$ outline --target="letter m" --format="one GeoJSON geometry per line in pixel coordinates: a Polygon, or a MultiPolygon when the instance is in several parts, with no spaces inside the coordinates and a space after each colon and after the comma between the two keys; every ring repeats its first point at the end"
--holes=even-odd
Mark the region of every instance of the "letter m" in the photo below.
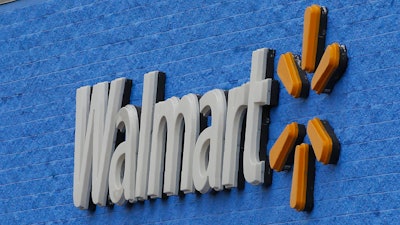
{"type": "Polygon", "coordinates": [[[120,78],[111,82],[111,85],[107,82],[98,83],[91,88],[90,86],[85,86],[76,90],[76,120],[75,141],[74,164],[74,178],[73,197],[74,205],[81,209],[88,209],[91,194],[93,203],[103,206],[107,204],[108,190],[108,177],[110,160],[115,147],[117,132],[115,122],[115,117],[121,106],[127,104],[129,101],[131,81],[124,78],[120,78]]]}

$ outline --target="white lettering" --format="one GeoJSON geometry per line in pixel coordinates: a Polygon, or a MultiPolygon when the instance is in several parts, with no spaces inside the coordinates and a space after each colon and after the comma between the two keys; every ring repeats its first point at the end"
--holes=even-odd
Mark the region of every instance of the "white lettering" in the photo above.
{"type": "Polygon", "coordinates": [[[200,112],[206,117],[211,114],[211,125],[202,131],[199,136],[194,150],[193,167],[193,178],[195,189],[202,193],[206,193],[211,188],[217,191],[222,189],[221,179],[222,173],[222,166],[223,148],[225,132],[226,102],[226,98],[224,92],[218,89],[207,92],[200,100],[200,112]]]}
{"type": "Polygon", "coordinates": [[[93,92],[90,99],[90,87],[82,87],[77,90],[76,99],[76,131],[75,135],[74,172],[74,203],[76,207],[87,209],[89,204],[90,190],[91,188],[93,203],[100,205],[106,206],[108,190],[108,182],[109,166],[116,138],[115,118],[118,111],[121,106],[126,78],[121,78],[111,82],[110,92],[108,95],[109,84],[105,82],[97,84],[93,87],[93,92]]]}
{"type": "Polygon", "coordinates": [[[217,89],[208,92],[198,100],[198,95],[189,94],[180,99],[174,96],[163,102],[165,75],[157,71],[144,74],[142,105],[140,120],[137,109],[132,104],[121,108],[122,100],[126,103],[124,96],[126,78],[113,80],[109,89],[109,83],[100,83],[93,86],[93,93],[88,85],[78,89],[76,95],[76,115],[74,185],[74,206],[84,209],[88,209],[91,193],[93,204],[106,206],[108,190],[112,202],[121,205],[128,201],[133,202],[149,198],[160,198],[163,193],[169,196],[178,194],[179,190],[185,193],[191,193],[197,190],[202,193],[208,192],[211,188],[217,191],[238,186],[238,177],[241,154],[243,153],[243,174],[246,181],[255,185],[264,183],[265,162],[260,147],[265,145],[266,141],[260,142],[261,131],[267,128],[268,115],[265,107],[277,104],[271,99],[273,82],[272,78],[266,78],[267,68],[271,77],[272,69],[268,67],[273,61],[274,51],[267,49],[260,49],[253,52],[250,82],[230,90],[227,99],[224,91],[217,89]],[[125,139],[115,149],[117,129],[125,133],[125,139]],[[211,117],[207,127],[199,134],[202,119],[211,117]]]}
{"type": "Polygon", "coordinates": [[[246,181],[252,184],[256,185],[264,182],[264,178],[265,162],[259,160],[261,124],[262,120],[262,106],[270,104],[272,79],[266,79],[265,80],[268,54],[268,49],[259,49],[253,52],[252,61],[250,83],[246,124],[246,128],[243,161],[243,168],[246,181]]]}
{"type": "Polygon", "coordinates": [[[142,103],[142,107],[140,127],[139,142],[137,170],[137,175],[135,197],[139,200],[147,200],[148,171],[149,165],[149,159],[151,147],[152,130],[153,122],[154,106],[157,101],[158,88],[164,88],[158,86],[160,85],[164,86],[164,84],[159,84],[159,79],[161,79],[163,75],[159,72],[151,72],[144,75],[143,94],[142,103]]]}
{"type": "Polygon", "coordinates": [[[240,143],[241,134],[244,117],[247,107],[249,88],[249,84],[245,84],[240,87],[234,88],[229,91],[228,100],[228,105],[226,121],[226,125],[225,146],[223,162],[223,172],[222,181],[223,185],[227,188],[237,187],[239,163],[240,143]]]}
{"type": "Polygon", "coordinates": [[[162,180],[164,179],[164,188],[163,192],[168,196],[177,195],[179,191],[179,183],[181,164],[182,142],[183,140],[183,156],[181,182],[181,190],[186,193],[194,191],[192,175],[192,164],[193,152],[199,132],[199,105],[197,96],[193,94],[188,94],[180,100],[175,96],[163,102],[157,103],[155,107],[153,127],[152,148],[151,150],[148,195],[154,198],[160,198],[161,194],[162,180]],[[164,178],[162,176],[162,169],[164,169],[164,178]],[[164,166],[164,152],[165,150],[165,167],[164,166]],[[165,133],[167,130],[167,136],[165,141],[165,133]],[[163,149],[165,145],[167,149],[163,149]]]}
{"type": "Polygon", "coordinates": [[[139,140],[139,120],[137,110],[134,106],[128,105],[119,110],[116,120],[116,126],[121,132],[125,132],[125,140],[117,146],[111,160],[109,176],[109,192],[111,201],[121,206],[127,199],[131,202],[135,202],[135,190],[137,153],[139,140]]]}
{"type": "MultiPolygon", "coordinates": [[[[171,120],[173,120],[175,112],[176,107],[180,99],[173,97],[165,101],[160,102],[155,105],[155,110],[153,120],[153,129],[151,149],[150,162],[149,172],[148,191],[148,195],[152,198],[160,198],[162,194],[163,175],[164,171],[165,150],[166,143],[169,144],[173,142],[173,136],[176,135],[170,127],[174,125],[171,120]]],[[[168,146],[167,148],[170,152],[172,146],[168,146]]]]}

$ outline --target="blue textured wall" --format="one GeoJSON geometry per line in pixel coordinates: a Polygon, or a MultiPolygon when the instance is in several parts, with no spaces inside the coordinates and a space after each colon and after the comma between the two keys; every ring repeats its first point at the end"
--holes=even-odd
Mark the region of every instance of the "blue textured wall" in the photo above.
{"type": "Polygon", "coordinates": [[[329,8],[327,43],[339,42],[347,45],[350,59],[348,68],[331,95],[316,95],[313,91],[307,100],[291,98],[285,90],[281,89],[279,106],[272,110],[269,148],[288,123],[295,121],[305,123],[314,116],[329,120],[343,146],[338,164],[326,166],[317,163],[315,186],[315,207],[311,213],[297,212],[290,208],[289,201],[292,173],[274,173],[272,186],[268,188],[246,184],[245,190],[201,195],[188,194],[183,198],[175,197],[135,204],[131,207],[97,208],[95,212],[83,211],[73,207],[72,196],[75,101],[75,90],[79,87],[122,77],[133,79],[131,103],[141,105],[143,73],[158,69],[167,73],[166,96],[182,96],[188,93],[202,93],[215,88],[230,89],[249,80],[251,56],[253,50],[264,47],[277,49],[277,56],[288,51],[301,52],[303,13],[310,2],[271,0],[259,1],[165,0],[150,4],[145,1],[105,1],[81,0],[59,1],[39,1],[21,8],[21,0],[17,8],[11,4],[0,6],[0,224],[51,223],[96,223],[101,224],[120,223],[211,224],[310,223],[337,224],[341,223],[394,224],[400,220],[399,200],[400,158],[400,121],[398,113],[400,109],[400,43],[400,1],[391,0],[314,1],[329,8]]]}

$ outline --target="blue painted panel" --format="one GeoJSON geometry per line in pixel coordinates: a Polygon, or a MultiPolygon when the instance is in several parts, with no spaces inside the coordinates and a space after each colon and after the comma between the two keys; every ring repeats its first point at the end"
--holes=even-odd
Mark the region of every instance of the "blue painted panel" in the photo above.
{"type": "Polygon", "coordinates": [[[75,89],[124,76],[133,80],[131,104],[141,105],[143,74],[153,70],[166,71],[166,97],[181,96],[190,93],[202,94],[214,88],[230,89],[249,81],[252,51],[264,47],[277,49],[276,65],[280,54],[287,52],[301,53],[304,9],[311,3],[304,1],[288,1],[274,0],[262,1],[166,0],[155,2],[126,0],[122,1],[63,1],[43,0],[37,1],[22,0],[0,6],[0,169],[0,219],[2,224],[24,224],[37,223],[60,224],[262,224],[270,223],[289,224],[396,224],[400,218],[400,212],[398,207],[400,166],[400,119],[398,115],[400,108],[399,40],[400,36],[399,19],[400,1],[331,1],[319,0],[314,2],[329,8],[327,43],[340,42],[348,47],[349,64],[345,74],[330,95],[310,93],[309,99],[293,99],[281,84],[279,106],[271,110],[271,122],[267,152],[287,124],[294,121],[305,124],[312,118],[317,116],[330,122],[342,146],[340,158],[337,165],[316,164],[315,193],[315,207],[311,213],[296,212],[289,205],[292,172],[274,173],[272,185],[268,188],[246,184],[244,191],[234,190],[202,195],[189,194],[184,197],[173,196],[165,200],[158,199],[121,207],[99,207],[93,212],[79,210],[72,205],[72,193],[75,110],[75,89]]]}

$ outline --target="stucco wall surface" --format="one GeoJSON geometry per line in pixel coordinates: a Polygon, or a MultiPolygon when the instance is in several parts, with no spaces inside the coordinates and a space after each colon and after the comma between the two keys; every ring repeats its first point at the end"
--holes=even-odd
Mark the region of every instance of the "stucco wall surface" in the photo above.
{"type": "Polygon", "coordinates": [[[400,138],[400,59],[400,1],[377,0],[327,1],[295,1],[267,0],[261,1],[163,0],[155,2],[126,0],[119,1],[85,0],[55,1],[49,0],[23,6],[13,7],[11,3],[0,7],[0,141],[0,224],[78,224],[83,223],[106,224],[348,224],[394,224],[399,222],[400,138]],[[166,98],[192,93],[201,94],[216,88],[228,90],[249,81],[252,51],[261,48],[276,48],[275,66],[279,55],[289,51],[301,54],[304,9],[313,3],[323,5],[329,8],[328,21],[327,44],[338,42],[347,46],[349,62],[346,72],[330,95],[311,93],[307,99],[293,99],[281,85],[279,105],[272,109],[268,151],[286,125],[294,121],[305,124],[313,117],[329,120],[343,148],[337,165],[316,165],[314,210],[310,213],[294,211],[289,204],[292,172],[274,173],[272,185],[268,188],[246,184],[245,189],[199,195],[189,194],[184,197],[171,197],[166,200],[158,199],[128,206],[98,207],[94,212],[76,209],[72,202],[75,116],[75,92],[77,88],[123,77],[133,80],[131,104],[141,105],[143,74],[155,70],[166,72],[166,98]]]}

